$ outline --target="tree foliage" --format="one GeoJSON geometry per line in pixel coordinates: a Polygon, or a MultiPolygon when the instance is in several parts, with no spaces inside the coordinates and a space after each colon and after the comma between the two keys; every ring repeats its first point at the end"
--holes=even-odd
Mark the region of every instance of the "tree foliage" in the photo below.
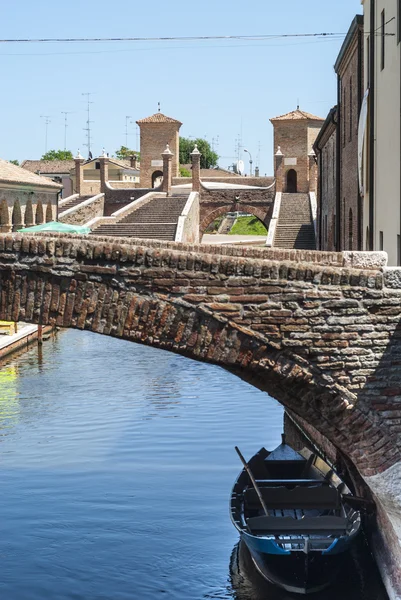
{"type": "Polygon", "coordinates": [[[181,178],[182,177],[191,177],[191,172],[187,169],[181,166],[179,169],[181,178]]]}
{"type": "Polygon", "coordinates": [[[41,160],[46,160],[50,161],[59,160],[71,160],[73,159],[73,155],[71,151],[67,150],[51,150],[47,152],[41,157],[41,160]]]}
{"type": "Polygon", "coordinates": [[[140,156],[138,152],[127,147],[122,145],[115,153],[116,158],[120,159],[120,160],[129,158],[132,156],[136,155],[139,160],[140,156]]]}
{"type": "Polygon", "coordinates": [[[179,154],[180,164],[189,164],[191,161],[191,154],[196,144],[200,153],[201,153],[200,165],[202,169],[208,169],[217,166],[219,155],[213,151],[208,141],[202,138],[198,138],[194,140],[188,138],[180,137],[179,154]]]}
{"type": "Polygon", "coordinates": [[[20,162],[19,164],[19,161],[16,159],[8,161],[12,164],[17,165],[15,166],[19,166],[20,162]]]}

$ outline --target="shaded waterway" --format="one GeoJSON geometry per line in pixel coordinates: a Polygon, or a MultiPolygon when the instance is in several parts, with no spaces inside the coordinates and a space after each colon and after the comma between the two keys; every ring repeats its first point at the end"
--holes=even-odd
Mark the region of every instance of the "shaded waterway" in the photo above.
{"type": "MultiPolygon", "coordinates": [[[[12,600],[152,600],[159,597],[174,600],[230,599],[245,600],[287,600],[291,596],[264,583],[253,570],[247,556],[238,547],[238,536],[228,517],[228,502],[233,481],[241,467],[233,447],[237,444],[248,458],[263,445],[271,449],[279,444],[284,412],[277,402],[220,368],[195,362],[177,355],[85,332],[66,331],[44,344],[42,352],[36,347],[3,363],[0,373],[0,597],[12,600]]],[[[370,555],[361,545],[350,559],[350,565],[337,590],[313,596],[314,600],[383,600],[387,598],[370,555]]]]}

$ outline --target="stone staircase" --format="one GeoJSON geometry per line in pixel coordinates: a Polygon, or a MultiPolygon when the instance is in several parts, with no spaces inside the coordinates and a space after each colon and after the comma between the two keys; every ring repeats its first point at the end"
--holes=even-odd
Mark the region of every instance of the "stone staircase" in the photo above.
{"type": "Polygon", "coordinates": [[[166,240],[170,241],[174,241],[179,217],[188,199],[188,193],[184,194],[175,194],[170,197],[154,197],[146,204],[131,212],[116,223],[106,224],[102,224],[92,230],[92,235],[104,235],[166,240]]]}
{"type": "Polygon", "coordinates": [[[316,250],[316,242],[314,229],[310,205],[309,195],[300,193],[283,193],[281,199],[281,204],[279,216],[274,239],[274,247],[289,249],[303,249],[316,250]]]}
{"type": "Polygon", "coordinates": [[[86,196],[80,196],[67,202],[62,206],[60,208],[60,213],[64,212],[76,206],[77,206],[86,200],[87,200],[95,195],[90,195],[86,196]]]}

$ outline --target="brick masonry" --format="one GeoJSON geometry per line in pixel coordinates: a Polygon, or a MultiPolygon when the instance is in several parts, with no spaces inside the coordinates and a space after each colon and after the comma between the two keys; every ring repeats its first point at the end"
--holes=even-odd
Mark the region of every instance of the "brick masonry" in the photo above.
{"type": "MultiPolygon", "coordinates": [[[[184,245],[161,244],[136,245],[125,240],[79,239],[75,237],[4,235],[0,237],[1,308],[0,318],[76,327],[150,344],[225,366],[271,394],[286,406],[307,420],[337,446],[349,455],[362,474],[371,475],[381,472],[400,460],[401,402],[401,349],[399,328],[401,291],[397,277],[379,268],[365,269],[339,266],[345,257],[333,254],[322,258],[332,266],[298,262],[303,253],[254,249],[252,257],[235,256],[240,249],[233,248],[208,254],[208,247],[188,252],[184,245]]],[[[318,260],[319,253],[308,252],[303,255],[318,260]]]]}

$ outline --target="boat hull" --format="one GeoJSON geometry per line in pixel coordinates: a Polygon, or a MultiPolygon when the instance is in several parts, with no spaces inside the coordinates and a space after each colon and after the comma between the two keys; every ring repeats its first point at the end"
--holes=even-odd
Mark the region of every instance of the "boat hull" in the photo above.
{"type": "Polygon", "coordinates": [[[324,555],[320,552],[305,553],[301,551],[289,553],[288,555],[272,554],[265,554],[258,552],[247,544],[245,536],[241,537],[246,544],[256,568],[265,579],[289,592],[305,595],[321,591],[333,585],[344,564],[344,554],[330,556],[324,555]]]}

